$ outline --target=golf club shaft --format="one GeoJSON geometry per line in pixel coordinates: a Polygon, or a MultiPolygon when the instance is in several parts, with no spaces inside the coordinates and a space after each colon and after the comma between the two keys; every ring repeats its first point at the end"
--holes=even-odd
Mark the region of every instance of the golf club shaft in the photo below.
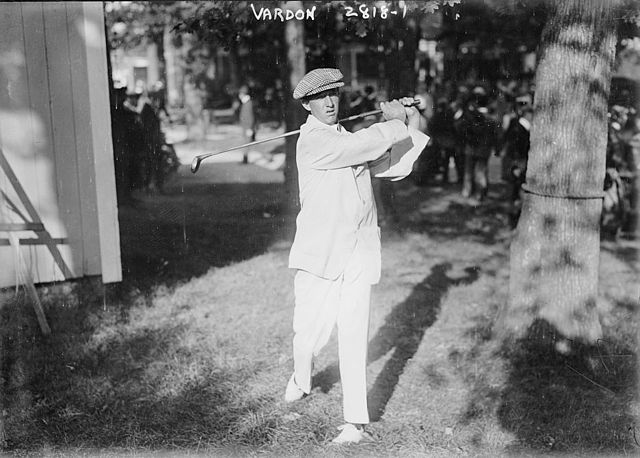
{"type": "MultiPolygon", "coordinates": [[[[191,172],[195,174],[198,170],[202,161],[207,158],[217,155],[236,150],[279,139],[298,134],[300,129],[288,132],[272,137],[247,143],[220,151],[199,155],[194,158],[191,164],[191,172]]],[[[348,117],[340,120],[337,122],[346,122],[382,113],[382,109],[377,109],[348,117]]],[[[420,102],[416,100],[408,106],[417,106],[420,102]]]]}

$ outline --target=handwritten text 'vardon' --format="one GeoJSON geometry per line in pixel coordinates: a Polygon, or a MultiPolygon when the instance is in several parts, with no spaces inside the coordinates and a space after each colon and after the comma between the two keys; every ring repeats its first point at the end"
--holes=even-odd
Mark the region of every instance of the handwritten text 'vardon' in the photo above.
{"type": "Polygon", "coordinates": [[[271,9],[261,7],[258,13],[255,8],[254,5],[250,4],[252,10],[255,18],[258,20],[279,20],[283,22],[294,19],[299,20],[309,19],[314,20],[315,16],[316,6],[314,6],[310,9],[303,10],[305,9],[292,10],[276,8],[271,11],[271,9]]]}

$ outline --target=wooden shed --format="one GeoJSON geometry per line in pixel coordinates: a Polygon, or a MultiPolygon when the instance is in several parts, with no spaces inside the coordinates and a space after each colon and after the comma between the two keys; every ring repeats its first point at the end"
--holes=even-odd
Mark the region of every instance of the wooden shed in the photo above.
{"type": "Polygon", "coordinates": [[[101,275],[104,283],[121,281],[120,248],[111,129],[106,44],[102,2],[1,2],[0,7],[0,96],[0,288],[15,285],[29,279],[35,283],[59,281],[86,276],[101,275]]]}

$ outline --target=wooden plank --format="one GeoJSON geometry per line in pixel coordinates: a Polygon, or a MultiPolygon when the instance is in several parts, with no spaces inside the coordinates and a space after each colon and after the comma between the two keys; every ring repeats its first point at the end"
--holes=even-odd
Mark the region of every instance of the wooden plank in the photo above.
{"type": "MultiPolygon", "coordinates": [[[[82,241],[83,261],[76,263],[80,271],[90,274],[103,273],[103,282],[122,280],[114,169],[111,139],[103,10],[101,2],[59,2],[51,7],[55,11],[65,10],[64,28],[59,15],[51,17],[50,6],[32,2],[2,3],[0,19],[0,52],[16,57],[19,76],[12,87],[18,97],[0,101],[0,147],[7,146],[8,161],[14,169],[31,205],[32,209],[19,209],[23,214],[36,215],[52,233],[51,241],[57,246],[68,234],[82,241]],[[63,182],[54,175],[63,163],[53,154],[67,154],[72,150],[77,165],[76,176],[72,178],[62,170],[63,182]],[[80,209],[75,213],[66,196],[60,199],[64,221],[60,217],[57,196],[69,191],[67,179],[78,183],[77,200],[80,209]],[[66,34],[67,62],[59,40],[62,29],[66,34]],[[57,119],[70,102],[72,109],[72,123],[68,116],[57,119]],[[69,128],[74,129],[73,142],[58,133],[69,128]],[[58,88],[67,84],[69,89],[63,98],[58,98],[58,88]],[[67,233],[64,222],[72,229],[81,228],[80,236],[67,233]],[[81,223],[67,224],[76,213],[81,223]],[[62,77],[67,71],[67,83],[62,77]]],[[[48,247],[36,242],[26,241],[21,251],[36,282],[62,280],[63,276],[52,260],[48,247]]],[[[0,287],[15,284],[16,267],[10,249],[0,242],[0,258],[4,267],[0,270],[0,287]]],[[[5,176],[0,172],[0,190],[4,191],[3,197],[22,202],[5,176]]],[[[69,246],[61,246],[62,259],[72,261],[69,246]]],[[[15,222],[15,214],[10,220],[0,213],[0,220],[7,223],[15,222]]]]}
{"type": "MultiPolygon", "coordinates": [[[[27,85],[29,120],[25,123],[25,133],[31,137],[23,143],[25,150],[17,154],[7,151],[8,159],[33,208],[28,213],[35,213],[53,237],[66,237],[67,233],[60,216],[56,183],[53,131],[50,106],[52,95],[50,91],[48,57],[46,47],[46,34],[44,20],[44,8],[42,2],[20,2],[23,23],[25,78],[27,85]]],[[[64,262],[54,261],[48,246],[24,246],[23,259],[29,261],[35,283],[44,282],[59,281],[70,275],[70,271],[64,273],[57,265],[66,265],[73,260],[68,246],[54,247],[59,250],[60,257],[64,262]]]]}
{"type": "MultiPolygon", "coordinates": [[[[4,178],[2,182],[2,204],[11,202],[10,196],[17,196],[22,203],[32,204],[26,197],[26,193],[1,150],[8,149],[25,172],[37,165],[37,144],[42,142],[38,135],[39,121],[31,110],[32,95],[29,90],[27,52],[29,45],[26,40],[24,13],[21,5],[5,5],[0,23],[0,28],[3,32],[0,41],[0,52],[4,58],[4,65],[11,67],[5,70],[5,74],[9,79],[8,83],[12,90],[10,99],[0,100],[0,125],[4,127],[4,131],[0,132],[0,163],[4,178]]],[[[43,333],[48,335],[50,331],[34,283],[31,267],[23,260],[24,254],[18,245],[8,248],[16,256],[4,257],[5,270],[14,276],[14,282],[25,284],[33,302],[33,306],[43,333]],[[19,261],[16,266],[13,261],[16,257],[19,261]],[[7,262],[8,257],[12,260],[7,262]]],[[[10,232],[10,238],[16,245],[15,227],[6,226],[5,230],[10,232]]],[[[3,213],[3,224],[10,221],[10,215],[3,213]]],[[[24,174],[30,179],[35,178],[35,174],[24,174]]],[[[7,281],[6,277],[1,277],[0,281],[7,281]]],[[[2,439],[4,439],[4,428],[2,428],[2,439]]],[[[40,223],[37,217],[33,222],[40,223]]],[[[3,204],[3,211],[7,210],[3,204]]],[[[46,242],[50,241],[39,237],[46,242]]]]}
{"type": "MultiPolygon", "coordinates": [[[[0,148],[0,170],[7,176],[32,222],[41,223],[40,217],[25,192],[4,155],[3,151],[0,148]]],[[[62,273],[63,279],[74,278],[71,271],[56,245],[52,242],[52,235],[46,230],[36,232],[36,235],[47,248],[56,265],[62,273]]]]}
{"type": "Polygon", "coordinates": [[[18,283],[24,285],[32,301],[32,304],[42,331],[44,335],[49,335],[51,332],[45,316],[43,308],[38,295],[30,266],[22,259],[22,254],[19,248],[19,244],[16,235],[12,235],[10,239],[11,243],[18,249],[15,250],[18,260],[18,283]]]}
{"type": "MultiPolygon", "coordinates": [[[[21,238],[18,243],[22,246],[38,245],[42,245],[42,241],[37,238],[21,238]]],[[[60,245],[61,244],[66,244],[68,243],[67,239],[61,238],[53,238],[52,240],[54,244],[60,245]]],[[[10,246],[11,243],[10,239],[0,238],[0,246],[10,246]]]]}
{"type": "Polygon", "coordinates": [[[80,208],[82,223],[82,236],[83,268],[85,275],[99,275],[102,270],[100,252],[100,237],[97,206],[97,196],[95,182],[94,153],[92,139],[90,99],[87,62],[84,40],[79,25],[84,22],[82,2],[66,2],[68,40],[70,53],[70,65],[72,94],[76,149],[77,177],[78,186],[81,191],[80,208]]]}
{"type": "Polygon", "coordinates": [[[46,336],[51,334],[51,330],[46,319],[43,308],[36,289],[35,284],[31,276],[31,272],[25,270],[23,273],[24,282],[29,295],[31,298],[33,307],[42,333],[46,336]]]}
{"type": "Polygon", "coordinates": [[[0,223],[0,231],[44,231],[44,225],[40,223],[0,223]]]}
{"type": "MultiPolygon", "coordinates": [[[[74,105],[71,75],[71,66],[67,14],[65,2],[44,2],[43,7],[45,45],[51,98],[49,105],[53,137],[53,160],[58,213],[56,217],[61,221],[62,226],[56,235],[68,238],[70,245],[68,253],[72,256],[67,261],[75,278],[83,275],[83,246],[82,242],[83,232],[80,208],[80,191],[78,185],[78,172],[76,142],[76,132],[74,120],[74,105]]],[[[85,100],[75,104],[86,103],[85,100]]],[[[52,229],[47,228],[51,233],[52,229]]]]}
{"type": "Polygon", "coordinates": [[[120,250],[120,241],[116,194],[113,150],[110,125],[110,110],[108,81],[106,43],[102,2],[83,2],[84,20],[80,25],[81,34],[84,35],[85,53],[87,60],[89,91],[89,99],[92,139],[92,147],[94,158],[94,171],[97,200],[98,222],[100,238],[100,248],[103,283],[122,281],[122,272],[120,250]]]}
{"type": "Polygon", "coordinates": [[[51,166],[54,160],[52,123],[49,105],[51,94],[49,88],[49,73],[45,43],[45,34],[42,2],[20,2],[22,9],[22,14],[24,45],[25,80],[28,97],[28,107],[30,118],[24,128],[30,135],[26,151],[21,152],[21,156],[31,158],[30,167],[26,168],[16,160],[14,153],[9,147],[4,151],[25,191],[36,208],[55,206],[57,203],[50,187],[52,183],[51,166]]]}
{"type": "MultiPolygon", "coordinates": [[[[0,148],[6,148],[11,151],[12,157],[19,158],[21,165],[21,170],[27,175],[33,174],[32,160],[33,152],[33,142],[32,133],[33,119],[30,111],[25,60],[25,49],[22,7],[20,3],[3,3],[0,18],[0,53],[5,59],[3,66],[10,71],[4,74],[9,78],[12,89],[12,98],[5,96],[0,97],[0,148]]],[[[0,287],[15,285],[16,280],[16,267],[14,263],[14,253],[10,247],[0,248],[0,257],[2,264],[0,271],[0,287]]],[[[3,199],[7,195],[13,198],[16,196],[8,177],[0,172],[0,189],[4,192],[3,199]]],[[[4,222],[9,222],[12,214],[4,205],[0,210],[0,215],[4,222]]]]}

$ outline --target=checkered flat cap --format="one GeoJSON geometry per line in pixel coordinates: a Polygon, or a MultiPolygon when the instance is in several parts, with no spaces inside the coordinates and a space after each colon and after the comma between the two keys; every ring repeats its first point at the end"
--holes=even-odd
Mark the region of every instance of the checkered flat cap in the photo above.
{"type": "Polygon", "coordinates": [[[318,68],[307,73],[297,85],[293,93],[294,99],[300,99],[304,97],[312,95],[331,89],[344,86],[343,75],[339,69],[331,68],[318,68]]]}

